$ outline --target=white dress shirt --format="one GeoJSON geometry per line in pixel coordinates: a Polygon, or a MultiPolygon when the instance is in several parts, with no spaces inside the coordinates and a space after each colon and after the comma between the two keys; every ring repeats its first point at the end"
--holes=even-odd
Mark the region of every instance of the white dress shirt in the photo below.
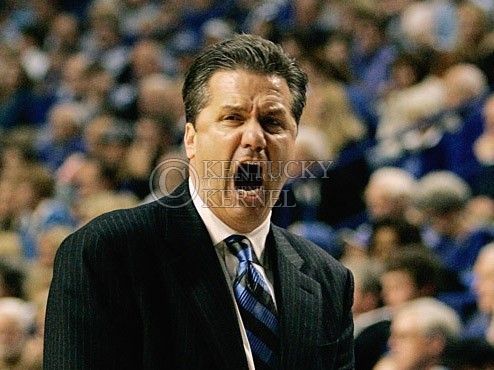
{"type": "Polygon", "coordinates": [[[229,251],[224,240],[231,235],[236,234],[241,234],[248,238],[251,242],[255,254],[262,266],[254,264],[254,266],[264,278],[267,283],[269,291],[276,305],[273,287],[272,271],[267,264],[268,260],[264,258],[264,253],[265,245],[270,226],[271,211],[261,225],[249,233],[241,233],[232,229],[217,217],[203,201],[197,192],[191,178],[189,178],[189,188],[192,198],[193,203],[201,218],[204,223],[211,238],[227,281],[235,307],[240,328],[244,348],[250,370],[255,370],[253,357],[247,336],[237,304],[233,292],[233,284],[238,266],[238,259],[232,254],[229,251]]]}

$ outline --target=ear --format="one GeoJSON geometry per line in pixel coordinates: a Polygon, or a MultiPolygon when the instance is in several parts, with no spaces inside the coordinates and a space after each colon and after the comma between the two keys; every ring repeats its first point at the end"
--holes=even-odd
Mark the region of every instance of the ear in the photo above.
{"type": "Polygon", "coordinates": [[[432,336],[431,334],[428,344],[428,352],[435,356],[440,356],[442,352],[443,352],[446,345],[446,339],[440,335],[438,334],[433,334],[432,336]]]}
{"type": "Polygon", "coordinates": [[[189,160],[195,157],[195,143],[196,131],[192,123],[188,122],[185,127],[184,140],[184,144],[186,152],[187,157],[189,160]]]}

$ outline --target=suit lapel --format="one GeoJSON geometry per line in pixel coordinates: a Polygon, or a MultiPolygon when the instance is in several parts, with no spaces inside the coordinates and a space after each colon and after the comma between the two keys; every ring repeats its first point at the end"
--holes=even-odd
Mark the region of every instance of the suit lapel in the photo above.
{"type": "Polygon", "coordinates": [[[304,261],[283,234],[276,227],[272,227],[269,238],[276,248],[271,248],[270,254],[274,257],[274,276],[278,277],[275,281],[275,291],[279,308],[281,353],[280,360],[280,369],[300,369],[306,367],[313,355],[319,341],[322,324],[322,305],[321,288],[319,283],[301,272],[304,261]]]}
{"type": "Polygon", "coordinates": [[[212,356],[216,356],[219,368],[232,369],[247,369],[247,363],[232,297],[225,279],[224,273],[207,230],[190,199],[189,190],[187,184],[182,184],[173,194],[183,194],[171,201],[163,200],[171,203],[164,209],[167,214],[163,220],[166,239],[174,257],[170,258],[169,254],[163,254],[162,263],[168,268],[174,268],[184,293],[188,295],[191,303],[198,315],[198,324],[202,330],[212,356]]]}

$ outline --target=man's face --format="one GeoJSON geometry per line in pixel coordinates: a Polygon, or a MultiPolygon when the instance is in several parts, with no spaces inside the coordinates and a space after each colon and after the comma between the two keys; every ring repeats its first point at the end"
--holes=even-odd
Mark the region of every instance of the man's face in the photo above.
{"type": "Polygon", "coordinates": [[[390,350],[392,358],[395,363],[397,369],[403,370],[424,369],[434,355],[433,350],[430,345],[430,338],[424,334],[420,327],[420,319],[414,316],[410,317],[406,317],[402,315],[397,315],[393,320],[391,328],[391,335],[389,341],[390,350]]]}
{"type": "Polygon", "coordinates": [[[367,188],[365,192],[365,202],[369,213],[373,219],[377,220],[398,215],[401,211],[401,204],[399,200],[395,199],[388,194],[388,191],[379,184],[370,183],[367,188]]]}
{"type": "Polygon", "coordinates": [[[494,98],[490,98],[487,102],[484,107],[483,113],[484,115],[484,128],[485,132],[493,134],[494,132],[494,98]]]}
{"type": "Polygon", "coordinates": [[[191,176],[202,199],[220,219],[235,230],[242,232],[249,232],[263,222],[277,198],[286,178],[286,162],[292,159],[297,131],[297,124],[291,112],[292,97],[287,84],[283,78],[273,75],[263,75],[241,70],[219,71],[213,74],[208,83],[206,106],[198,114],[195,125],[188,122],[184,139],[187,153],[191,166],[191,176]]]}
{"type": "Polygon", "coordinates": [[[19,324],[15,319],[5,315],[5,316],[0,317],[0,358],[3,360],[17,356],[21,353],[25,342],[25,337],[22,329],[19,324]]]}
{"type": "Polygon", "coordinates": [[[417,288],[409,273],[403,271],[397,270],[395,271],[389,271],[384,273],[381,278],[382,290],[382,297],[385,304],[392,308],[396,308],[409,301],[417,297],[418,295],[417,288]]]}
{"type": "Polygon", "coordinates": [[[474,286],[477,297],[477,304],[480,310],[487,313],[494,313],[494,250],[489,250],[480,254],[474,266],[474,273],[475,277],[474,286]]]}

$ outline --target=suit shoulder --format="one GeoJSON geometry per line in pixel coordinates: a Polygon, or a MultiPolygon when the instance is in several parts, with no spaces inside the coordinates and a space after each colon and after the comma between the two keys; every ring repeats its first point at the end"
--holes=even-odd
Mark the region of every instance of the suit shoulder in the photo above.
{"type": "Polygon", "coordinates": [[[155,224],[159,215],[159,204],[154,202],[127,209],[120,209],[105,213],[93,219],[80,229],[80,231],[90,232],[94,232],[104,238],[117,234],[123,234],[136,232],[144,230],[155,224]]]}
{"type": "Polygon", "coordinates": [[[159,204],[151,203],[127,209],[121,209],[102,214],[90,221],[67,237],[61,245],[61,249],[80,250],[93,250],[102,248],[105,245],[121,245],[133,239],[141,238],[146,235],[148,239],[156,229],[160,213],[159,204]]]}

